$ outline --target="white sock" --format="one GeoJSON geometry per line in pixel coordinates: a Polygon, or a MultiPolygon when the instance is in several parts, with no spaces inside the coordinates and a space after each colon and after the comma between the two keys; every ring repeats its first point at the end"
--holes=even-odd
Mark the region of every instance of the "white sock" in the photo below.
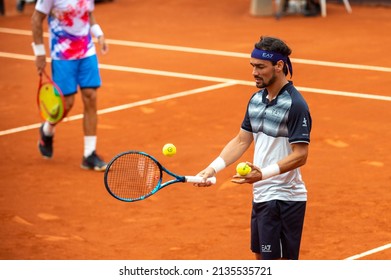
{"type": "Polygon", "coordinates": [[[87,157],[93,153],[96,149],[97,136],[84,136],[84,157],[87,157]]]}
{"type": "Polygon", "coordinates": [[[44,135],[49,136],[53,136],[55,131],[55,126],[51,125],[49,122],[45,122],[43,126],[43,131],[44,135]]]}

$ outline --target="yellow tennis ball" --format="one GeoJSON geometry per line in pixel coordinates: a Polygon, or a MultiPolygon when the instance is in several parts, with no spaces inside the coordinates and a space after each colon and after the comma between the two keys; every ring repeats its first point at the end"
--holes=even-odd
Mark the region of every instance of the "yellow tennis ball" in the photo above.
{"type": "Polygon", "coordinates": [[[164,145],[162,151],[165,156],[169,156],[170,157],[175,155],[176,153],[176,149],[175,145],[174,145],[170,143],[164,145]]]}
{"type": "Polygon", "coordinates": [[[251,170],[252,170],[250,166],[244,162],[242,162],[237,165],[236,170],[239,175],[244,176],[251,172],[251,170]]]}

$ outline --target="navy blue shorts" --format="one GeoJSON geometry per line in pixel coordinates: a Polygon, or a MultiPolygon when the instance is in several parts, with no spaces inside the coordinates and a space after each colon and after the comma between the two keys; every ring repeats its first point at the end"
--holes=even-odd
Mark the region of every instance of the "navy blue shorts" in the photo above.
{"type": "Polygon", "coordinates": [[[299,253],[306,206],[306,201],[289,201],[273,200],[267,202],[257,203],[253,203],[251,219],[251,248],[252,252],[260,254],[262,259],[266,260],[281,259],[279,258],[297,260],[299,257],[299,253]]]}

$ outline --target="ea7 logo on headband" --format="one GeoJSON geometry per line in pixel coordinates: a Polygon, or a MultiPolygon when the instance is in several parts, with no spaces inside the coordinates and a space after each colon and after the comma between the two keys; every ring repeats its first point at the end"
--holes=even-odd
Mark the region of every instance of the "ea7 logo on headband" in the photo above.
{"type": "Polygon", "coordinates": [[[269,59],[273,58],[273,54],[267,53],[262,53],[262,57],[265,58],[269,59]]]}

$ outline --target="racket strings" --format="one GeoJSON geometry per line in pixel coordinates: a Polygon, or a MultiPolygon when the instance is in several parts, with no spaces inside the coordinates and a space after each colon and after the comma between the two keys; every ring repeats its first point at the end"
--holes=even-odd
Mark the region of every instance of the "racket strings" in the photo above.
{"type": "Polygon", "coordinates": [[[116,159],[111,165],[107,174],[107,184],[111,192],[116,196],[126,200],[133,200],[142,198],[154,192],[160,181],[161,175],[161,171],[159,166],[152,159],[141,154],[137,154],[129,153],[130,154],[125,154],[116,159]]]}

